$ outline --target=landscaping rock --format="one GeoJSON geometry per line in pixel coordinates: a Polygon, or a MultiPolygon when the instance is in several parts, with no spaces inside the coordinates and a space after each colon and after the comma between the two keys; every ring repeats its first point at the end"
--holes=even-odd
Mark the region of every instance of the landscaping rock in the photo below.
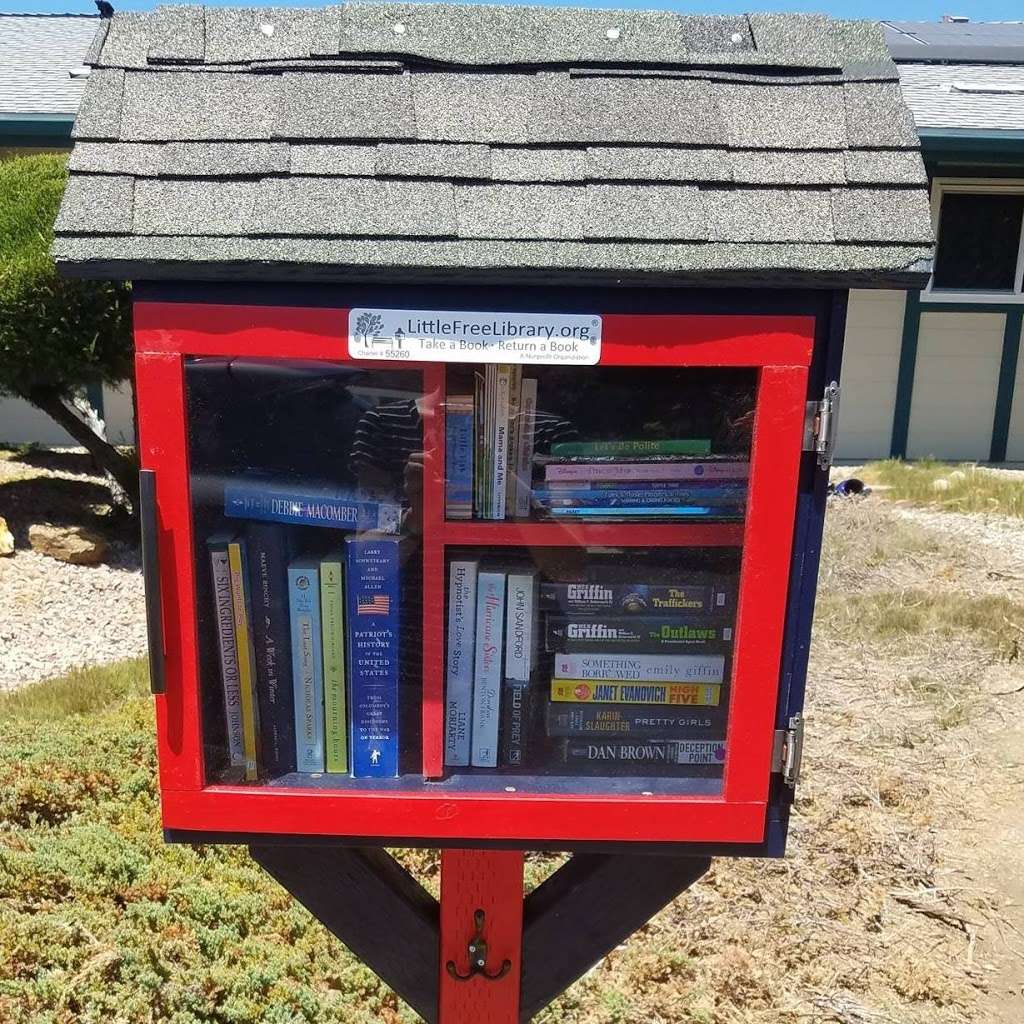
{"type": "Polygon", "coordinates": [[[14,538],[10,530],[4,517],[0,516],[0,556],[12,556],[14,553],[14,538]]]}
{"type": "Polygon", "coordinates": [[[29,542],[34,551],[61,561],[77,565],[95,565],[102,562],[108,551],[108,543],[103,536],[85,527],[77,526],[55,526],[44,524],[38,524],[29,526],[29,542]]]}

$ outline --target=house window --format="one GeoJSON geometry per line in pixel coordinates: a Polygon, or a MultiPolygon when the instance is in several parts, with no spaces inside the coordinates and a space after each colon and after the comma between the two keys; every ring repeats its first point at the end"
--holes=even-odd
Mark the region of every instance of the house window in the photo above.
{"type": "Polygon", "coordinates": [[[1022,301],[1024,295],[1024,183],[949,182],[935,181],[933,197],[933,216],[937,234],[937,246],[933,276],[927,293],[935,300],[995,301],[1022,301]]]}

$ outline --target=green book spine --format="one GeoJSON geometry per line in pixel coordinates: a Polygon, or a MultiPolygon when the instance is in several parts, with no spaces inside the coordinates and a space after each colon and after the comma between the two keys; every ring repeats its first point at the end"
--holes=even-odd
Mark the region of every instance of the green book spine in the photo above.
{"type": "Polygon", "coordinates": [[[340,557],[331,556],[322,561],[320,574],[322,639],[324,674],[325,740],[326,772],[343,774],[348,772],[347,711],[345,665],[344,568],[340,557]]]}
{"type": "Polygon", "coordinates": [[[620,456],[657,455],[710,455],[711,445],[710,439],[647,440],[638,439],[579,442],[560,442],[551,446],[551,455],[564,457],[585,456],[620,456]]]}

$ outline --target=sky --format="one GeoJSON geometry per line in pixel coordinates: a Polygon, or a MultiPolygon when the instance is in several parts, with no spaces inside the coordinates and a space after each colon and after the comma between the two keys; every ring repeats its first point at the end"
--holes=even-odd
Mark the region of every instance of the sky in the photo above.
{"type": "MultiPolygon", "coordinates": [[[[805,0],[676,0],[554,0],[550,3],[540,0],[529,0],[533,4],[548,6],[573,6],[626,9],[665,9],[688,13],[742,13],[753,10],[823,12],[840,17],[938,21],[945,14],[964,15],[975,21],[1023,20],[1022,0],[973,0],[963,3],[952,0],[805,0]]],[[[94,0],[0,0],[0,13],[95,13],[94,0]]],[[[121,10],[146,10],[156,6],[161,0],[113,0],[115,8],[121,10]]],[[[254,0],[225,0],[226,4],[234,6],[280,6],[282,2],[259,4],[254,0]]],[[[286,6],[321,6],[315,0],[286,6]]],[[[218,0],[205,0],[212,4],[218,0]]]]}

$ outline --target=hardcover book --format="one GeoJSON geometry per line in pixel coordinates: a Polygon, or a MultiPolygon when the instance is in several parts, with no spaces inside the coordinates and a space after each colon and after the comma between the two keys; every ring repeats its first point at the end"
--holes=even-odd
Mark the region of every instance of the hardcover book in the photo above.
{"type": "Polygon", "coordinates": [[[324,735],[326,772],[342,774],[348,773],[348,727],[346,689],[346,629],[344,605],[344,573],[343,552],[329,554],[320,562],[320,590],[323,663],[325,731],[324,735]]]}
{"type": "Polygon", "coordinates": [[[472,395],[448,397],[445,407],[445,428],[446,448],[445,465],[446,487],[446,518],[451,519],[471,519],[473,512],[474,465],[474,408],[472,395]]]}
{"type": "Polygon", "coordinates": [[[476,615],[476,598],[478,563],[474,561],[451,561],[449,571],[449,592],[445,708],[445,765],[455,767],[468,766],[470,759],[476,615]]]}
{"type": "Polygon", "coordinates": [[[731,609],[733,602],[731,590],[719,584],[652,585],[611,582],[577,582],[573,583],[545,582],[540,587],[541,607],[566,612],[623,612],[640,614],[697,613],[721,613],[731,609]]]}
{"type": "Polygon", "coordinates": [[[258,715],[255,693],[254,654],[250,627],[251,617],[249,598],[249,585],[246,569],[246,553],[243,541],[233,540],[228,542],[227,549],[234,621],[235,647],[238,665],[245,781],[255,781],[258,777],[258,715]]]}
{"type": "Polygon", "coordinates": [[[235,634],[235,625],[231,579],[227,546],[230,538],[219,536],[208,539],[218,644],[218,652],[225,714],[226,734],[229,762],[233,767],[244,768],[246,759],[243,738],[241,703],[241,688],[235,634]]]}
{"type": "Polygon", "coordinates": [[[252,627],[256,669],[257,697],[260,725],[260,754],[262,764],[271,778],[296,771],[294,703],[290,679],[291,659],[287,567],[289,556],[288,531],[275,524],[251,523],[245,529],[253,618],[252,627]]]}
{"type": "Polygon", "coordinates": [[[551,699],[557,702],[694,705],[715,707],[719,705],[721,696],[721,684],[701,684],[641,682],[599,682],[583,680],[553,679],[551,683],[551,699]]]}
{"type": "Polygon", "coordinates": [[[551,446],[551,455],[556,457],[603,456],[619,457],[649,455],[678,455],[701,456],[711,454],[711,439],[677,439],[659,440],[637,439],[619,439],[615,440],[559,442],[551,446]]]}
{"type": "Polygon", "coordinates": [[[296,766],[298,772],[319,773],[325,769],[324,742],[324,706],[322,629],[320,607],[319,562],[313,559],[300,559],[292,562],[288,569],[293,675],[293,702],[296,731],[296,766]]]}
{"type": "Polygon", "coordinates": [[[661,654],[697,650],[703,652],[724,653],[730,649],[733,636],[733,627],[696,618],[656,617],[633,615],[605,616],[564,616],[548,614],[545,623],[545,648],[550,652],[620,652],[661,654]]]}
{"type": "Polygon", "coordinates": [[[394,537],[351,536],[346,539],[346,569],[349,633],[350,731],[351,770],[354,777],[396,777],[399,773],[399,693],[400,589],[398,539],[394,537]]]}
{"type": "Polygon", "coordinates": [[[525,761],[532,707],[530,682],[535,660],[537,589],[537,578],[535,573],[510,573],[507,578],[504,685],[501,702],[500,763],[504,766],[520,767],[525,761]]]}
{"type": "Polygon", "coordinates": [[[579,741],[570,739],[565,741],[562,747],[562,755],[565,762],[569,764],[603,762],[640,765],[709,765],[725,763],[725,742],[720,740],[618,741],[579,741]]]}
{"type": "Polygon", "coordinates": [[[610,506],[578,507],[574,508],[555,507],[548,510],[553,519],[598,519],[603,518],[620,519],[711,518],[721,519],[728,518],[737,518],[741,513],[737,510],[731,509],[721,506],[703,506],[689,505],[667,506],[663,505],[633,506],[614,505],[610,506]]]}
{"type": "Polygon", "coordinates": [[[560,653],[554,657],[554,675],[555,679],[634,681],[689,682],[722,682],[725,658],[721,655],[671,654],[666,655],[613,653],[600,654],[586,653],[560,653]]]}
{"type": "Polygon", "coordinates": [[[224,510],[227,517],[261,520],[296,525],[314,526],[345,530],[395,532],[399,529],[401,510],[397,503],[365,499],[349,493],[313,487],[285,486],[268,481],[231,479],[224,487],[224,510]]]}
{"type": "Polygon", "coordinates": [[[533,498],[540,505],[553,508],[577,508],[619,506],[628,507],[691,504],[733,507],[744,503],[746,496],[746,484],[711,484],[668,487],[646,487],[597,489],[589,488],[543,488],[533,491],[533,498]]]}
{"type": "Polygon", "coordinates": [[[725,707],[708,707],[625,705],[555,703],[548,703],[546,729],[549,737],[589,738],[594,736],[666,739],[695,739],[720,738],[725,732],[726,720],[725,707]]]}
{"type": "Polygon", "coordinates": [[[545,480],[550,481],[592,481],[601,480],[636,481],[743,480],[749,476],[749,463],[745,461],[722,461],[692,462],[652,459],[645,462],[628,463],[613,461],[550,463],[545,465],[545,480]]]}
{"type": "Polygon", "coordinates": [[[503,632],[506,582],[505,572],[479,572],[477,584],[477,599],[471,751],[471,765],[478,767],[497,767],[500,702],[502,681],[503,632]]]}

